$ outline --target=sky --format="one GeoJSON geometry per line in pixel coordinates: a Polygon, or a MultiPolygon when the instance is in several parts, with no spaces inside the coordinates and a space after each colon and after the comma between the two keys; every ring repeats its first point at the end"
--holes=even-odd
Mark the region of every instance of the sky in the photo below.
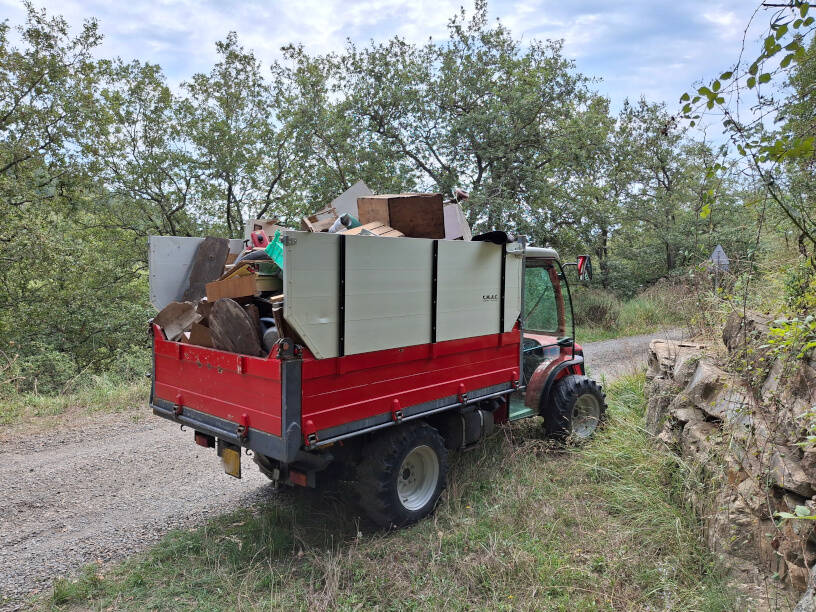
{"type": "MultiPolygon", "coordinates": [[[[300,42],[312,54],[341,50],[347,37],[358,43],[386,39],[396,34],[415,42],[446,37],[446,22],[463,5],[470,11],[472,0],[308,0],[296,1],[218,0],[34,0],[33,5],[63,16],[77,28],[86,18],[96,18],[105,37],[98,54],[160,63],[172,84],[178,84],[196,72],[207,72],[216,58],[214,43],[234,29],[242,43],[267,64],[279,57],[281,45],[300,42]]],[[[565,55],[575,60],[578,71],[601,80],[594,87],[612,101],[613,108],[619,108],[625,98],[636,99],[644,95],[651,101],[665,101],[674,109],[681,94],[701,80],[710,81],[736,61],[745,28],[759,0],[489,0],[488,9],[491,19],[499,18],[520,39],[563,39],[565,55]]],[[[0,17],[17,26],[25,17],[21,0],[0,0],[0,17]]],[[[759,21],[767,25],[768,17],[760,14],[759,21]]]]}

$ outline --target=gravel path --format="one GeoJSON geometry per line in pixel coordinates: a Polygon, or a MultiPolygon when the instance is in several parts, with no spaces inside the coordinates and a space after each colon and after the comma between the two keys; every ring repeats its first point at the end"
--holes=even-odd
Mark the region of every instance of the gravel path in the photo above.
{"type": "MultiPolygon", "coordinates": [[[[193,445],[191,430],[182,433],[176,424],[151,416],[135,422],[132,414],[108,414],[68,430],[47,435],[16,436],[12,441],[0,436],[0,594],[0,610],[18,610],[29,595],[48,588],[55,577],[73,574],[88,562],[118,560],[150,545],[170,529],[198,524],[206,518],[271,497],[275,494],[267,479],[261,475],[248,456],[243,456],[243,480],[235,480],[223,474],[214,452],[193,445]]],[[[610,379],[644,365],[649,341],[655,337],[680,337],[676,331],[584,344],[584,350],[592,377],[610,379]]]]}

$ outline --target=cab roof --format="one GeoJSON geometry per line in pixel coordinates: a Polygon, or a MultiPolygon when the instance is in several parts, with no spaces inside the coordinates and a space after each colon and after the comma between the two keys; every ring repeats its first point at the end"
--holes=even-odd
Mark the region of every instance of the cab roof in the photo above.
{"type": "Polygon", "coordinates": [[[525,249],[525,255],[527,258],[546,259],[551,259],[560,260],[559,256],[556,250],[550,247],[537,247],[527,246],[525,249]]]}

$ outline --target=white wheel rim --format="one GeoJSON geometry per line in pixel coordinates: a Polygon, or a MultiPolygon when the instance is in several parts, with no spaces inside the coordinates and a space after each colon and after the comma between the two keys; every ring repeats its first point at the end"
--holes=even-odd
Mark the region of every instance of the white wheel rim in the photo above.
{"type": "Polygon", "coordinates": [[[573,434],[578,437],[584,439],[588,438],[593,434],[597,427],[600,419],[600,404],[598,400],[594,395],[587,393],[579,397],[576,401],[573,411],[572,426],[573,434]]]}
{"type": "Polygon", "coordinates": [[[419,511],[431,500],[436,489],[439,476],[439,461],[435,452],[430,446],[422,445],[414,448],[407,455],[400,466],[397,483],[397,490],[400,501],[405,508],[410,511],[419,511]]]}

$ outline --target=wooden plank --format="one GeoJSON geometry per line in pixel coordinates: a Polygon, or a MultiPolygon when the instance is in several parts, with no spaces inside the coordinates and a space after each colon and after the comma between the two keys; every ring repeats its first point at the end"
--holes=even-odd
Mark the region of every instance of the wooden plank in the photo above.
{"type": "Polygon", "coordinates": [[[229,299],[221,299],[214,304],[210,317],[210,327],[213,343],[216,349],[237,353],[257,356],[262,354],[259,336],[259,329],[254,325],[250,315],[236,301],[229,299]]]}
{"type": "Polygon", "coordinates": [[[335,209],[330,206],[314,214],[306,216],[302,218],[302,229],[312,232],[316,232],[327,231],[338,217],[335,209]]]}
{"type": "Polygon", "coordinates": [[[153,319],[153,323],[159,326],[164,332],[168,340],[175,340],[180,337],[185,330],[193,323],[199,321],[202,317],[196,311],[196,306],[189,302],[171,302],[153,319]]]}
{"type": "Polygon", "coordinates": [[[206,284],[219,278],[223,272],[229,252],[229,240],[222,238],[206,237],[197,249],[190,274],[189,285],[183,296],[183,300],[196,302],[204,296],[206,284]]]}
{"type": "Polygon", "coordinates": [[[191,329],[189,339],[190,344],[212,348],[214,346],[210,329],[206,326],[199,323],[193,323],[191,329]]]}
{"type": "Polygon", "coordinates": [[[258,290],[256,286],[256,276],[253,274],[245,276],[239,276],[212,282],[206,285],[207,300],[210,302],[216,302],[224,298],[254,296],[258,290]]]}

